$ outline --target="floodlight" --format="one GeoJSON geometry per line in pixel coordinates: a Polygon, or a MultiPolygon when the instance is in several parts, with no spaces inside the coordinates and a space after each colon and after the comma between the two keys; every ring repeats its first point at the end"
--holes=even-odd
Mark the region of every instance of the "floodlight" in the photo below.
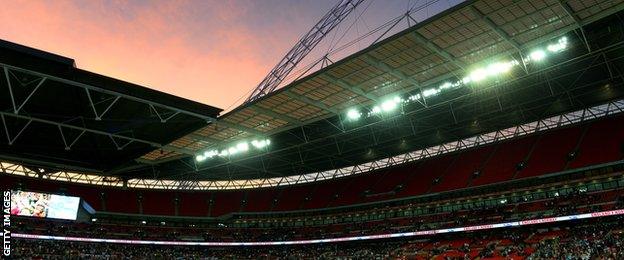
{"type": "Polygon", "coordinates": [[[249,148],[248,144],[246,142],[242,142],[236,145],[236,147],[237,151],[241,151],[243,152],[248,150],[249,148]]]}
{"type": "Polygon", "coordinates": [[[557,43],[548,45],[547,48],[548,51],[553,52],[559,52],[567,48],[567,38],[565,37],[563,37],[559,39],[557,43]]]}
{"type": "Polygon", "coordinates": [[[231,147],[227,150],[230,155],[232,154],[236,154],[238,151],[236,147],[231,147]]]}
{"type": "Polygon", "coordinates": [[[386,100],[388,101],[384,101],[381,105],[381,109],[385,112],[388,112],[393,110],[397,107],[397,103],[393,100],[386,100]]]}
{"type": "Polygon", "coordinates": [[[219,154],[219,155],[225,157],[223,156],[228,156],[229,154],[228,150],[222,150],[219,154]]]}
{"type": "MultiPolygon", "coordinates": [[[[556,53],[561,52],[568,47],[568,38],[562,37],[555,42],[545,46],[539,47],[542,49],[535,49],[520,60],[516,59],[504,60],[491,63],[483,67],[478,67],[470,71],[464,76],[452,81],[444,82],[440,85],[433,88],[423,89],[421,93],[403,97],[399,96],[395,96],[390,99],[386,99],[385,101],[370,108],[366,114],[361,113],[358,109],[354,108],[347,111],[346,115],[349,120],[358,120],[363,116],[369,117],[384,112],[389,112],[395,110],[400,104],[413,102],[453,89],[462,87],[474,82],[477,82],[488,79],[489,77],[498,76],[509,72],[521,63],[539,62],[547,58],[550,53],[556,53]]],[[[268,139],[266,144],[260,141],[255,140],[250,143],[258,148],[268,145],[268,139]]],[[[384,82],[381,87],[389,86],[390,82],[384,82]]]]}
{"type": "Polygon", "coordinates": [[[469,76],[471,81],[473,81],[477,82],[482,80],[486,78],[488,74],[486,70],[482,69],[477,69],[472,72],[471,72],[469,76]]]}
{"type": "Polygon", "coordinates": [[[417,100],[421,98],[421,95],[419,94],[414,94],[416,95],[411,95],[408,99],[412,101],[417,100]]]}
{"type": "Polygon", "coordinates": [[[433,88],[429,89],[427,89],[423,91],[423,95],[424,97],[428,97],[434,95],[435,95],[440,92],[438,91],[440,90],[433,88]]]}
{"type": "Polygon", "coordinates": [[[360,118],[361,116],[361,114],[358,109],[354,108],[353,108],[349,110],[348,109],[347,115],[348,119],[352,120],[356,120],[360,118]]]}
{"type": "Polygon", "coordinates": [[[211,158],[217,155],[218,155],[218,151],[214,150],[209,150],[211,151],[206,151],[203,156],[206,158],[211,158]]]}
{"type": "Polygon", "coordinates": [[[445,89],[449,89],[449,88],[453,87],[453,84],[449,82],[446,82],[440,86],[439,89],[441,90],[445,89]]]}
{"type": "Polygon", "coordinates": [[[542,50],[535,50],[529,54],[530,60],[535,61],[539,61],[543,60],[546,56],[546,53],[542,50]]]}
{"type": "Polygon", "coordinates": [[[255,140],[251,141],[251,143],[255,148],[260,149],[264,147],[269,145],[270,144],[270,140],[268,139],[264,139],[266,140],[255,140]]]}
{"type": "Polygon", "coordinates": [[[509,71],[512,68],[513,64],[514,63],[508,62],[497,62],[488,66],[487,69],[488,74],[493,75],[495,75],[505,73],[509,71]]]}
{"type": "Polygon", "coordinates": [[[470,77],[471,76],[467,76],[463,78],[461,82],[464,84],[467,84],[471,82],[472,81],[470,77]]]}
{"type": "Polygon", "coordinates": [[[200,162],[205,160],[205,157],[202,155],[198,155],[195,157],[196,161],[200,162]]]}
{"type": "Polygon", "coordinates": [[[371,109],[371,113],[374,114],[376,114],[380,112],[381,112],[381,108],[379,106],[375,106],[371,109]]]}

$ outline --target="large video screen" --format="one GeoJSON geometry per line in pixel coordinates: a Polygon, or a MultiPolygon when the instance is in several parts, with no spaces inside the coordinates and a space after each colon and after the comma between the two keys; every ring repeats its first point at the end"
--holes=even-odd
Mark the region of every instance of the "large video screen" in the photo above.
{"type": "Polygon", "coordinates": [[[71,220],[76,220],[77,213],[80,200],[79,197],[66,196],[51,194],[33,192],[19,191],[12,191],[11,196],[11,215],[36,217],[43,218],[51,218],[71,220]]]}

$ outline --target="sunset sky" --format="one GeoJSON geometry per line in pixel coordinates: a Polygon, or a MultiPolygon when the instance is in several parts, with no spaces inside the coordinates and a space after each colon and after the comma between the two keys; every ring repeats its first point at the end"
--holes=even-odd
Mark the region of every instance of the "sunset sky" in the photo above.
{"type": "MultiPolygon", "coordinates": [[[[78,67],[225,109],[240,103],[294,44],[304,34],[335,4],[337,0],[251,0],[245,1],[207,0],[187,1],[183,0],[169,1],[78,0],[74,1],[61,0],[35,1],[12,0],[3,2],[0,12],[0,38],[75,59],[78,67]]],[[[406,11],[408,6],[419,4],[417,0],[374,0],[363,17],[342,42],[346,42],[406,11]]],[[[447,8],[453,1],[443,0],[440,4],[424,10],[422,16],[447,8]]],[[[327,50],[327,43],[319,48],[327,50]]]]}

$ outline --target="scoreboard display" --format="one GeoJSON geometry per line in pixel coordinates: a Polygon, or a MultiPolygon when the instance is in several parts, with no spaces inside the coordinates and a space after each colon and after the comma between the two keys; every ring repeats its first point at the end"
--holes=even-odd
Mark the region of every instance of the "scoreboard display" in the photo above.
{"type": "Polygon", "coordinates": [[[49,218],[71,220],[76,220],[80,199],[79,197],[67,196],[52,194],[23,191],[11,191],[11,215],[44,218],[49,218]]]}

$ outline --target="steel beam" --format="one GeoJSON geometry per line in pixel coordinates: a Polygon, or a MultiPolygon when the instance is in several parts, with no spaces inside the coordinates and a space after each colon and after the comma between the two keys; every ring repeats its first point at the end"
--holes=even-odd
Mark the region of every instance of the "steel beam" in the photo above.
{"type": "Polygon", "coordinates": [[[161,104],[148,100],[129,95],[116,92],[91,85],[55,76],[30,70],[2,63],[0,63],[0,67],[3,67],[7,76],[8,70],[12,70],[17,71],[39,77],[43,78],[47,78],[47,80],[53,81],[73,86],[98,92],[120,97],[137,102],[149,105],[151,105],[163,108],[184,114],[194,117],[199,118],[208,122],[217,121],[213,117],[165,105],[161,104]]]}
{"type": "MultiPolygon", "coordinates": [[[[243,187],[234,185],[228,181],[208,181],[194,180],[191,186],[201,190],[233,189],[283,186],[337,178],[363,173],[392,166],[424,159],[440,155],[469,149],[508,139],[545,131],[558,127],[585,122],[594,119],[624,112],[624,100],[617,100],[605,104],[560,115],[558,121],[550,118],[509,128],[462,139],[450,144],[439,145],[386,158],[353,166],[319,172],[305,174],[305,176],[315,176],[304,179],[303,175],[266,179],[259,184],[255,184],[243,187]]],[[[113,185],[102,182],[103,176],[86,173],[74,173],[70,175],[65,175],[61,181],[87,183],[93,185],[113,185]]],[[[143,181],[139,180],[132,183],[144,183],[146,188],[159,189],[182,189],[179,187],[190,187],[177,185],[181,181],[143,181]]],[[[29,171],[26,176],[33,177],[35,172],[21,167],[22,171],[29,171]]],[[[6,174],[14,174],[25,175],[20,173],[12,173],[8,169],[0,168],[6,174]]],[[[6,158],[14,161],[16,158],[6,158]]],[[[84,169],[83,171],[96,172],[84,169]]],[[[0,158],[6,157],[0,154],[0,158]]]]}
{"type": "MultiPolygon", "coordinates": [[[[36,92],[43,84],[46,80],[46,78],[41,78],[41,80],[39,82],[22,103],[16,108],[15,113],[19,113],[19,112],[27,103],[36,92]]],[[[9,86],[10,88],[10,85],[9,86]]]]}
{"type": "Polygon", "coordinates": [[[591,48],[585,34],[585,32],[583,28],[583,24],[581,20],[574,13],[574,12],[567,3],[567,1],[563,1],[559,0],[558,3],[570,18],[573,19],[576,25],[580,31],[581,35],[586,46],[587,50],[591,52],[591,48]]]}
{"type": "Polygon", "coordinates": [[[39,118],[29,116],[10,113],[0,111],[0,116],[5,117],[12,117],[31,121],[50,125],[54,126],[83,131],[93,134],[104,136],[111,138],[115,138],[125,140],[129,142],[136,142],[150,145],[153,147],[160,148],[166,150],[192,155],[196,154],[193,151],[182,148],[179,148],[168,145],[164,145],[154,142],[137,138],[131,137],[115,134],[93,129],[82,127],[61,123],[39,118]]]}
{"type": "MultiPolygon", "coordinates": [[[[559,66],[565,62],[561,62],[563,63],[556,64],[530,73],[522,77],[512,79],[489,86],[490,88],[494,88],[499,85],[506,84],[510,84],[517,81],[521,80],[529,76],[532,76],[539,72],[553,69],[555,67],[559,66]]],[[[296,148],[301,146],[305,144],[299,144],[280,149],[272,150],[269,152],[277,152],[292,148],[296,148]]],[[[248,157],[242,158],[240,160],[246,160],[252,158],[263,156],[265,154],[255,154],[257,155],[252,155],[248,157]]],[[[575,58],[572,60],[578,60],[584,58],[588,58],[591,54],[587,54],[580,57],[575,58]]],[[[443,102],[435,105],[445,105],[454,100],[448,100],[447,102],[443,102]]],[[[422,110],[414,110],[406,113],[406,115],[415,113],[422,110]]],[[[307,143],[308,144],[316,142],[321,141],[321,139],[315,139],[317,140],[312,140],[307,143]]],[[[465,97],[465,94],[460,97],[456,98],[456,99],[465,97]]],[[[613,46],[619,46],[622,44],[620,43],[613,46]]],[[[328,138],[335,136],[333,135],[329,135],[328,138]]],[[[571,62],[571,60],[569,60],[564,63],[571,62]]],[[[351,130],[355,129],[350,129],[347,133],[348,134],[351,130]]],[[[476,95],[474,92],[470,95],[476,95]]],[[[380,121],[376,123],[384,122],[385,121],[380,121]]],[[[526,87],[531,87],[529,86],[523,86],[526,87]]],[[[596,55],[595,53],[591,55],[596,55]]],[[[340,132],[336,134],[341,134],[340,132]]],[[[455,107],[452,109],[456,109],[455,107]]]]}
{"type": "Polygon", "coordinates": [[[59,130],[63,142],[65,146],[65,150],[70,150],[73,145],[79,140],[86,131],[84,130],[81,131],[79,135],[74,138],[74,140],[69,143],[68,143],[64,133],[61,126],[57,126],[59,130]]]}
{"type": "Polygon", "coordinates": [[[179,114],[179,112],[175,112],[170,115],[166,117],[163,117],[160,112],[158,112],[156,108],[152,105],[150,105],[150,107],[156,115],[160,120],[162,123],[166,123],[169,120],[179,114]]]}
{"type": "Polygon", "coordinates": [[[27,127],[31,124],[33,120],[28,120],[26,124],[23,126],[22,127],[14,137],[11,137],[10,134],[9,129],[6,122],[5,116],[4,114],[0,114],[0,121],[1,119],[5,130],[5,132],[8,142],[9,145],[11,145],[17,140],[27,127]]]}
{"type": "Polygon", "coordinates": [[[347,17],[363,0],[340,0],[320,21],[316,23],[312,29],[304,35],[290,51],[280,61],[269,73],[252,92],[244,103],[249,103],[271,92],[277,88],[291,71],[311,52],[318,43],[347,17]]]}

